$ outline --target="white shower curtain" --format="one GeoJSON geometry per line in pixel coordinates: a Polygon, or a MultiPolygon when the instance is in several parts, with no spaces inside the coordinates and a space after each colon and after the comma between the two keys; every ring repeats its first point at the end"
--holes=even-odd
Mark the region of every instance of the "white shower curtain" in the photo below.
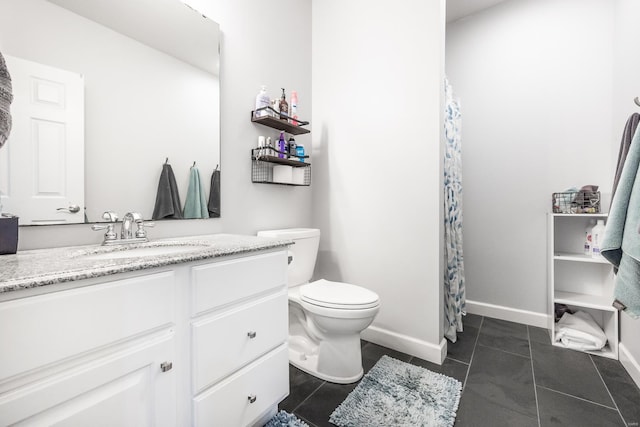
{"type": "Polygon", "coordinates": [[[444,198],[445,208],[444,219],[445,223],[444,256],[446,263],[444,276],[445,318],[445,337],[455,343],[457,339],[457,332],[463,332],[462,317],[466,313],[465,306],[465,282],[463,252],[463,237],[462,228],[463,222],[462,199],[462,176],[461,137],[460,133],[461,117],[459,100],[454,97],[451,86],[445,76],[445,121],[444,126],[446,141],[444,164],[444,198]]]}

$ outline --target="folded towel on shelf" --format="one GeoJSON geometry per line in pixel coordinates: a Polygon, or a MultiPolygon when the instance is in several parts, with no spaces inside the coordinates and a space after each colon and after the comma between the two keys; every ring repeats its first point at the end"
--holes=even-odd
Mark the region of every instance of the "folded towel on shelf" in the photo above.
{"type": "Polygon", "coordinates": [[[184,218],[194,219],[197,218],[209,218],[208,209],[203,187],[202,187],[198,168],[195,165],[191,167],[189,185],[184,210],[184,218]]]}
{"type": "Polygon", "coordinates": [[[555,339],[563,344],[565,347],[578,350],[600,350],[607,344],[607,338],[603,331],[597,324],[591,315],[583,311],[577,311],[573,314],[565,313],[555,326],[555,339]]]}
{"type": "Polygon", "coordinates": [[[168,218],[179,219],[183,218],[180,199],[174,174],[171,167],[167,162],[163,166],[159,181],[155,205],[152,217],[154,219],[161,219],[168,218]]]}
{"type": "Polygon", "coordinates": [[[208,204],[208,210],[210,218],[216,218],[220,217],[220,171],[217,167],[212,174],[211,179],[210,192],[208,204]]]}
{"type": "Polygon", "coordinates": [[[640,318],[640,176],[638,172],[640,163],[640,127],[638,127],[631,143],[611,207],[600,252],[618,271],[615,280],[614,297],[618,307],[634,318],[640,318]]]}

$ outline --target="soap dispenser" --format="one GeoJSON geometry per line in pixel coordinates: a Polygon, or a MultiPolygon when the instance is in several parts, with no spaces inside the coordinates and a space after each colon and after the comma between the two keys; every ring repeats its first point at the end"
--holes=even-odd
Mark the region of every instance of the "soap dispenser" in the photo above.
{"type": "Polygon", "coordinates": [[[287,101],[286,102],[285,90],[286,89],[282,88],[282,93],[279,104],[280,118],[280,119],[285,120],[289,119],[288,118],[288,113],[289,109],[287,101]]]}

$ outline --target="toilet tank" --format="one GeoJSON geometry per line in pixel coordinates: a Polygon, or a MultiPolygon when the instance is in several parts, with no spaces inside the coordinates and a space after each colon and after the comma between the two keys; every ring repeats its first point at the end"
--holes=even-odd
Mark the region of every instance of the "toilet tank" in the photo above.
{"type": "Polygon", "coordinates": [[[258,236],[269,237],[293,240],[295,244],[291,245],[289,249],[289,255],[292,259],[288,267],[288,284],[290,287],[300,285],[309,282],[313,274],[319,246],[320,233],[320,229],[302,228],[293,228],[291,229],[267,230],[258,232],[258,236]]]}

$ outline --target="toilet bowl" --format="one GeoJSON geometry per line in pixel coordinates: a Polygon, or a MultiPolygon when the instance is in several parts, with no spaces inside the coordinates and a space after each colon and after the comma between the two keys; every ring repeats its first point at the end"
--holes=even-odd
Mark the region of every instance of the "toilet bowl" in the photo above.
{"type": "Polygon", "coordinates": [[[289,282],[289,359],[291,364],[308,373],[329,382],[348,384],[359,380],[363,374],[360,337],[360,333],[372,323],[380,307],[379,297],[376,293],[360,286],[321,279],[313,282],[308,282],[312,275],[318,250],[320,234],[318,229],[292,229],[261,231],[258,236],[283,238],[292,240],[296,243],[290,247],[288,276],[289,282]]]}

